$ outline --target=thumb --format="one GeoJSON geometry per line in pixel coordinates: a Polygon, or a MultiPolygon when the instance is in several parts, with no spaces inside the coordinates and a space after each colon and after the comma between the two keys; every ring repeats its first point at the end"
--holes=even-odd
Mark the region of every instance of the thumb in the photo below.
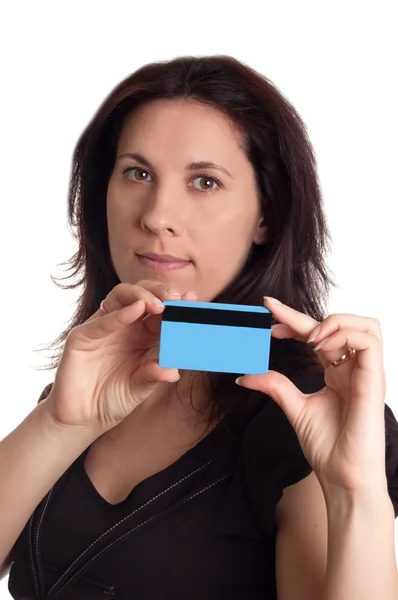
{"type": "Polygon", "coordinates": [[[301,413],[305,406],[306,396],[285,376],[275,371],[270,370],[267,374],[253,375],[245,375],[237,379],[236,383],[241,386],[250,389],[259,391],[269,396],[278,404],[285,414],[294,429],[301,413]]]}
{"type": "Polygon", "coordinates": [[[153,359],[146,362],[138,368],[136,372],[130,377],[130,393],[136,403],[140,403],[150,396],[159,383],[170,383],[178,381],[180,377],[178,370],[174,368],[167,368],[159,366],[157,359],[153,359]]]}

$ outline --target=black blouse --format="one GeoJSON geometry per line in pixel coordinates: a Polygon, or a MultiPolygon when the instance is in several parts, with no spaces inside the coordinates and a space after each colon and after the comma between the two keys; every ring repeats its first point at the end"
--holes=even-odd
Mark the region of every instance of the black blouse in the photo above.
{"type": "MultiPolygon", "coordinates": [[[[270,397],[261,394],[261,403],[244,413],[229,415],[195,446],[170,466],[139,483],[122,502],[112,505],[99,495],[84,469],[85,450],[60,478],[36,509],[15,544],[8,588],[13,599],[62,600],[96,600],[101,598],[119,600],[276,600],[275,561],[275,509],[286,487],[306,477],[312,470],[303,454],[294,431],[282,410],[270,397]]],[[[398,424],[390,408],[385,404],[386,440],[386,469],[389,491],[396,517],[398,513],[398,424]]],[[[323,373],[293,380],[304,393],[316,392],[324,386],[323,373]]]]}

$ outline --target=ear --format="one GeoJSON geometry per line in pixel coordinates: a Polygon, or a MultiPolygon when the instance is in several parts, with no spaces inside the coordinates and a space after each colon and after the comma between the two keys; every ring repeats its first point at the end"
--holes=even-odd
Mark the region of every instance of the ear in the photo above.
{"type": "Polygon", "coordinates": [[[264,224],[264,217],[262,217],[255,231],[253,239],[253,243],[257,245],[262,245],[266,242],[267,236],[267,231],[268,227],[264,224]]]}

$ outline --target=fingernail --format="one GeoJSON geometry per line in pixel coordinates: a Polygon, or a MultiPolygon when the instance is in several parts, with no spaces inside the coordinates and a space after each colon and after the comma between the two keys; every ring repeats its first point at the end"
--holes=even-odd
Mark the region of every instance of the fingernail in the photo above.
{"type": "Polygon", "coordinates": [[[262,298],[271,304],[279,305],[283,304],[278,300],[272,297],[269,297],[265,296],[262,298]]]}
{"type": "Polygon", "coordinates": [[[235,381],[235,382],[237,385],[241,385],[240,383],[243,377],[244,376],[242,376],[238,377],[235,381]]]}
{"type": "Polygon", "coordinates": [[[314,341],[319,335],[321,328],[321,326],[317,326],[315,330],[313,331],[308,340],[308,343],[310,343],[314,341]]]}
{"type": "Polygon", "coordinates": [[[331,336],[330,336],[326,338],[322,341],[316,346],[314,347],[314,351],[318,350],[319,349],[329,340],[331,336]]]}
{"type": "Polygon", "coordinates": [[[180,375],[178,372],[173,379],[169,379],[168,382],[171,383],[178,381],[180,379],[180,375]]]}
{"type": "Polygon", "coordinates": [[[169,289],[167,289],[167,291],[170,295],[175,296],[181,296],[181,294],[177,291],[169,289]]]}
{"type": "Polygon", "coordinates": [[[158,306],[165,308],[165,307],[162,301],[159,299],[155,297],[154,297],[151,302],[155,305],[158,306]]]}

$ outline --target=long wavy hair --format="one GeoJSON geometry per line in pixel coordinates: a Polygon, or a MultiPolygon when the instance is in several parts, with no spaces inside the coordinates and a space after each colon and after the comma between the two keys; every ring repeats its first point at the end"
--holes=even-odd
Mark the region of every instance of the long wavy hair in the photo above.
{"type": "MultiPolygon", "coordinates": [[[[272,296],[319,321],[325,318],[330,286],[336,286],[327,269],[325,259],[331,239],[323,209],[323,202],[317,175],[315,154],[304,123],[292,105],[268,78],[231,56],[216,55],[199,57],[187,56],[144,65],[119,83],[106,98],[79,138],[73,153],[68,198],[68,227],[77,242],[77,252],[67,261],[59,264],[68,266],[69,276],[62,278],[50,277],[57,287],[64,289],[80,288],[76,309],[66,329],[44,349],[54,349],[51,363],[37,370],[57,369],[61,359],[64,343],[71,329],[83,323],[97,310],[102,299],[120,282],[110,258],[106,212],[107,185],[114,167],[118,140],[126,117],[140,105],[156,99],[183,99],[203,103],[220,111],[243,133],[243,149],[254,170],[262,214],[268,227],[266,244],[253,246],[240,273],[213,301],[221,302],[259,305],[264,295],[272,296]],[[75,283],[59,284],[55,281],[76,278],[75,283]]],[[[234,409],[243,408],[254,395],[234,384],[234,374],[194,372],[205,377],[208,393],[204,411],[209,425],[234,409]]],[[[270,368],[292,378],[322,370],[322,365],[310,346],[292,339],[280,340],[271,338],[270,368]]]]}

